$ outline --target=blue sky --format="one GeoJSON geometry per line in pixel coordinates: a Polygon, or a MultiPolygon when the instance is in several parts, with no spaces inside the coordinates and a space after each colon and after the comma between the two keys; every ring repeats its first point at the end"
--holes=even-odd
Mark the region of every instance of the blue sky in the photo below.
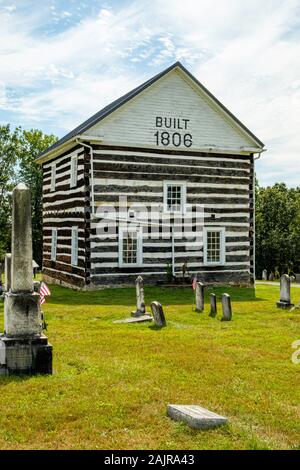
{"type": "Polygon", "coordinates": [[[60,137],[107,104],[179,59],[207,88],[265,143],[268,150],[257,163],[258,178],[262,186],[283,180],[290,186],[300,185],[299,143],[300,129],[300,0],[126,0],[120,1],[30,0],[0,1],[0,124],[10,122],[13,126],[20,125],[24,128],[39,128],[48,133],[54,133],[60,137]]]}

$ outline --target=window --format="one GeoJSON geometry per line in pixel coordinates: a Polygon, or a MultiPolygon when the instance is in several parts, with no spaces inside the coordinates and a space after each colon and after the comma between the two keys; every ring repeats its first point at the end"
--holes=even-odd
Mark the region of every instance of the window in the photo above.
{"type": "Polygon", "coordinates": [[[120,267],[127,266],[141,266],[142,262],[142,228],[132,227],[127,228],[119,227],[119,263],[120,267]]]}
{"type": "Polygon", "coordinates": [[[57,230],[58,229],[54,228],[52,230],[51,248],[51,261],[56,261],[57,251],[57,230]]]}
{"type": "Polygon", "coordinates": [[[217,227],[212,227],[208,228],[204,228],[204,265],[221,265],[225,264],[225,228],[223,227],[219,228],[217,227]]]}
{"type": "Polygon", "coordinates": [[[73,226],[72,228],[71,235],[71,264],[76,266],[78,263],[78,228],[77,226],[73,226]]]}
{"type": "Polygon", "coordinates": [[[56,177],[56,164],[54,163],[52,163],[51,168],[51,186],[50,190],[52,191],[55,191],[56,177]]]}
{"type": "Polygon", "coordinates": [[[164,182],[164,212],[185,212],[186,198],[186,182],[179,182],[173,181],[175,182],[164,182]]]}
{"type": "Polygon", "coordinates": [[[73,155],[71,158],[71,163],[70,182],[70,187],[74,187],[77,186],[77,173],[78,159],[77,155],[73,155]]]}

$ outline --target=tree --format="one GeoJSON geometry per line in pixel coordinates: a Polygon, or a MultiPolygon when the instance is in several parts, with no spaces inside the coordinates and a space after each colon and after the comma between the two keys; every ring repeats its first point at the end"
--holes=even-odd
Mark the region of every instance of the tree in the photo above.
{"type": "Polygon", "coordinates": [[[4,254],[10,250],[11,230],[10,231],[11,221],[11,193],[15,180],[15,173],[17,158],[19,143],[20,128],[17,128],[13,131],[10,130],[10,124],[4,126],[0,126],[0,259],[3,259],[4,254]]]}
{"type": "Polygon", "coordinates": [[[11,235],[11,192],[13,188],[17,183],[22,181],[31,189],[32,199],[32,219],[33,241],[33,255],[38,264],[41,265],[42,259],[42,169],[35,161],[39,154],[53,144],[58,139],[53,135],[48,135],[39,130],[35,129],[28,131],[23,130],[19,127],[12,131],[9,124],[4,126],[0,126],[0,259],[3,259],[4,254],[10,251],[11,235]]]}
{"type": "Polygon", "coordinates": [[[292,189],[288,189],[284,183],[277,183],[272,187],[263,188],[256,186],[256,271],[259,277],[263,269],[267,269],[269,273],[278,271],[279,274],[291,272],[300,272],[300,267],[299,263],[300,241],[300,188],[292,189]]]}
{"type": "Polygon", "coordinates": [[[37,129],[33,129],[29,131],[22,131],[19,138],[18,163],[19,163],[18,176],[19,181],[23,181],[31,190],[32,204],[32,222],[33,244],[33,257],[37,263],[41,266],[42,262],[42,170],[41,165],[36,163],[36,158],[46,149],[51,145],[56,142],[57,137],[53,135],[48,135],[37,129]]]}

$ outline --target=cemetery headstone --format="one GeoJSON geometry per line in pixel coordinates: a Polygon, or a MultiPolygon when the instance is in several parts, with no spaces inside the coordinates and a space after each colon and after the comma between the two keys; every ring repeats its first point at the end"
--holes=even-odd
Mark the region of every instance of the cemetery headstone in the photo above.
{"type": "Polygon", "coordinates": [[[223,315],[221,320],[224,321],[231,321],[232,317],[232,312],[230,295],[226,293],[223,293],[222,296],[222,311],[223,315]]]}
{"type": "Polygon", "coordinates": [[[285,309],[292,307],[293,307],[294,303],[293,305],[290,300],[290,282],[291,282],[290,278],[287,274],[283,274],[280,279],[280,299],[276,304],[278,308],[285,309]]]}
{"type": "Polygon", "coordinates": [[[217,314],[217,308],[216,295],[213,293],[211,293],[210,296],[210,312],[209,316],[211,317],[215,317],[217,314]]]}
{"type": "Polygon", "coordinates": [[[195,305],[196,303],[195,311],[198,312],[202,312],[204,309],[204,287],[203,283],[199,282],[196,282],[195,297],[195,305]]]}
{"type": "Polygon", "coordinates": [[[228,420],[224,417],[202,407],[195,405],[179,405],[169,404],[167,407],[167,415],[172,419],[176,421],[180,421],[184,422],[190,426],[191,428],[205,430],[215,428],[221,425],[226,424],[228,420]]]}
{"type": "Polygon", "coordinates": [[[136,282],[136,310],[132,312],[132,316],[136,317],[143,316],[144,316],[146,312],[144,295],[144,291],[143,278],[140,276],[138,276],[135,282],[136,282]]]}
{"type": "Polygon", "coordinates": [[[32,261],[31,201],[30,191],[24,184],[20,184],[13,190],[12,203],[12,239],[11,262],[11,282],[10,289],[4,294],[4,334],[0,334],[0,375],[21,374],[52,373],[52,346],[48,344],[47,338],[42,332],[42,324],[39,293],[34,292],[32,261]]]}
{"type": "Polygon", "coordinates": [[[155,325],[161,327],[165,327],[166,325],[165,315],[164,314],[162,305],[158,302],[157,301],[153,301],[151,304],[151,308],[155,325]]]}
{"type": "Polygon", "coordinates": [[[268,280],[268,276],[267,271],[265,268],[262,272],[262,279],[263,281],[267,281],[268,280]]]}

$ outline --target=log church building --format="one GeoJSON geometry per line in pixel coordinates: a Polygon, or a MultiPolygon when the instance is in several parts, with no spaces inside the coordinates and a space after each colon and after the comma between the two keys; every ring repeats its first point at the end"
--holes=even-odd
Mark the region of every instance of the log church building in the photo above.
{"type": "Polygon", "coordinates": [[[80,289],[93,289],[115,285],[132,285],[138,275],[142,275],[146,283],[164,283],[169,275],[176,280],[186,276],[210,283],[250,284],[254,276],[254,236],[254,162],[264,150],[264,144],[208,91],[179,61],[101,110],[43,152],[37,160],[43,167],[43,276],[46,281],[80,289]],[[189,230],[182,230],[182,223],[190,208],[191,215],[185,225],[189,230]]]}

